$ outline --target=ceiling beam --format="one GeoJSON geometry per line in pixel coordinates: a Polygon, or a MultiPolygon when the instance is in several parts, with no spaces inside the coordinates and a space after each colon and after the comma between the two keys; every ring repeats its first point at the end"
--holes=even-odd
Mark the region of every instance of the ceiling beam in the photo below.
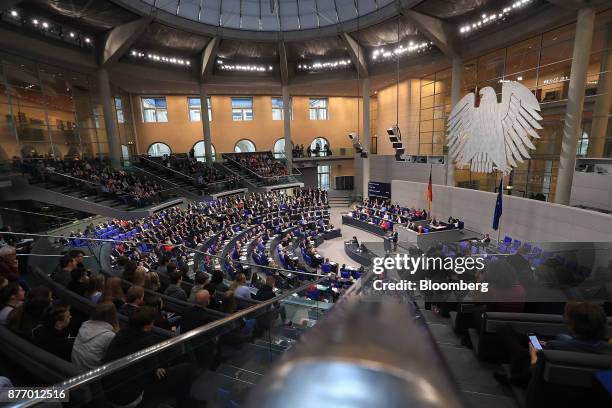
{"type": "Polygon", "coordinates": [[[594,7],[602,5],[608,1],[606,0],[546,0],[550,3],[561,8],[569,10],[578,10],[581,8],[589,6],[590,7],[594,7]]]}
{"type": "Polygon", "coordinates": [[[278,43],[279,59],[281,79],[281,85],[289,85],[289,73],[287,57],[285,43],[281,41],[278,43]]]}
{"type": "Polygon", "coordinates": [[[200,62],[200,66],[199,77],[200,81],[205,82],[212,73],[213,68],[216,56],[219,43],[219,37],[212,37],[204,49],[201,54],[200,62]]]}
{"type": "Polygon", "coordinates": [[[449,58],[455,58],[459,56],[458,48],[452,39],[456,37],[452,35],[452,27],[447,23],[437,18],[431,17],[427,15],[407,9],[402,9],[401,14],[408,18],[416,27],[416,28],[432,42],[449,58]]]}
{"type": "Polygon", "coordinates": [[[14,7],[23,1],[21,0],[0,0],[0,11],[4,10],[8,10],[14,7]]]}
{"type": "Polygon", "coordinates": [[[355,39],[347,33],[342,33],[341,36],[347,48],[350,58],[358,73],[362,77],[368,77],[368,70],[367,63],[365,57],[365,52],[355,39]]]}
{"type": "Polygon", "coordinates": [[[152,21],[154,17],[149,15],[130,22],[115,27],[105,34],[104,40],[102,44],[102,50],[100,60],[100,64],[103,66],[117,62],[129,49],[146,30],[152,21]]]}

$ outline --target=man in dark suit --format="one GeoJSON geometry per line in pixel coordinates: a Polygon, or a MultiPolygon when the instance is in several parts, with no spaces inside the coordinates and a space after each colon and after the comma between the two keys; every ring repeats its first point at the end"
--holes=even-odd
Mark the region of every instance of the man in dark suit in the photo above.
{"type": "MultiPolygon", "coordinates": [[[[558,335],[552,340],[539,342],[545,350],[556,350],[598,354],[612,355],[612,344],[606,341],[607,327],[607,318],[601,306],[596,304],[580,301],[570,301],[565,306],[564,316],[572,335],[562,334],[558,335]]],[[[527,386],[532,377],[532,373],[538,360],[538,352],[527,338],[523,339],[528,346],[524,347],[520,336],[509,326],[504,326],[500,331],[504,352],[512,359],[511,374],[509,378],[504,371],[494,371],[495,378],[502,383],[508,382],[520,386],[527,386]]]]}
{"type": "MultiPolygon", "coordinates": [[[[274,292],[275,282],[276,281],[274,276],[267,276],[266,279],[265,284],[261,286],[253,298],[260,301],[266,301],[275,298],[276,296],[274,292]]],[[[292,325],[292,321],[287,321],[286,311],[284,306],[279,306],[277,303],[276,305],[283,323],[288,326],[292,325]]]]}
{"type": "Polygon", "coordinates": [[[184,333],[208,323],[212,320],[208,314],[206,309],[210,302],[210,295],[208,291],[203,289],[197,292],[195,296],[194,304],[183,316],[180,325],[180,332],[184,333]]]}
{"type": "MultiPolygon", "coordinates": [[[[115,405],[126,405],[144,400],[149,402],[158,400],[161,394],[170,394],[176,397],[177,402],[176,407],[193,407],[198,405],[190,398],[191,381],[194,377],[195,369],[191,363],[181,363],[170,366],[162,365],[157,355],[153,355],[112,375],[103,378],[102,383],[106,396],[115,405]]],[[[104,363],[108,363],[156,344],[160,339],[150,332],[154,325],[156,313],[152,307],[142,306],[133,312],[129,319],[129,326],[121,329],[110,343],[104,358],[104,363]]]]}

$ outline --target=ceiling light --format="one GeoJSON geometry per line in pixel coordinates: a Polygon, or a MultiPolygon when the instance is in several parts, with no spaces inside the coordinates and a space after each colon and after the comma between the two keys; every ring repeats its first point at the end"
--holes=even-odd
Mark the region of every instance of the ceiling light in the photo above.
{"type": "Polygon", "coordinates": [[[71,38],[75,38],[76,36],[77,35],[73,32],[70,32],[69,35],[71,38]]]}
{"type": "Polygon", "coordinates": [[[84,41],[89,44],[91,41],[92,40],[88,37],[85,37],[84,41]]]}
{"type": "Polygon", "coordinates": [[[47,22],[43,22],[42,25],[42,27],[46,29],[47,27],[48,29],[49,25],[47,22]]]}
{"type": "Polygon", "coordinates": [[[487,13],[482,14],[479,21],[476,21],[466,25],[460,27],[459,30],[460,33],[465,33],[470,31],[470,28],[473,29],[479,28],[485,26],[490,23],[505,16],[510,13],[521,8],[533,0],[517,0],[497,12],[487,13]]]}
{"type": "Polygon", "coordinates": [[[33,19],[32,22],[35,26],[38,25],[39,21],[37,19],[33,19]]]}
{"type": "Polygon", "coordinates": [[[518,81],[522,81],[523,79],[523,77],[522,76],[518,76],[517,79],[518,81]]]}
{"type": "Polygon", "coordinates": [[[19,14],[18,13],[16,10],[11,10],[10,13],[11,16],[14,17],[18,17],[19,14]]]}

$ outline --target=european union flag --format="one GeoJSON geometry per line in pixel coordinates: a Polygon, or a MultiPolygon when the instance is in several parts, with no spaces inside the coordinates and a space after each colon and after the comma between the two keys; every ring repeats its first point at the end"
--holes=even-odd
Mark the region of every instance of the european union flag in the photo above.
{"type": "Polygon", "coordinates": [[[494,215],[492,228],[497,231],[499,227],[499,222],[502,215],[503,190],[503,176],[500,181],[496,203],[494,215]]]}

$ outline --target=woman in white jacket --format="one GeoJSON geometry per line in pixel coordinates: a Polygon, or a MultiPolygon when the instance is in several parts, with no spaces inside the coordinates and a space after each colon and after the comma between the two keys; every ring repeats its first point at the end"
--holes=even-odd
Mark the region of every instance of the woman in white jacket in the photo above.
{"type": "Polygon", "coordinates": [[[116,306],[111,302],[106,302],[97,305],[90,319],[82,324],[74,343],[71,356],[72,362],[77,365],[88,369],[92,369],[100,366],[107,349],[119,328],[116,306]]]}

